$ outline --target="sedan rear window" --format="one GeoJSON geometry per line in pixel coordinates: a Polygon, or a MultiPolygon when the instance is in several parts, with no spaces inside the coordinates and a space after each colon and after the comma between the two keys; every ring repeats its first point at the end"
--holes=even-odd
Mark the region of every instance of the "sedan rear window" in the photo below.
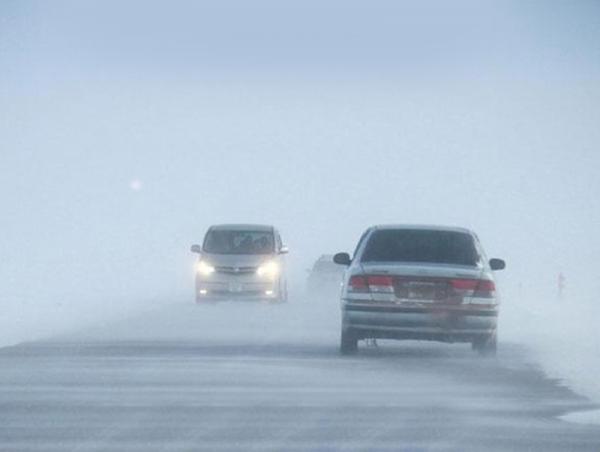
{"type": "Polygon", "coordinates": [[[396,230],[379,230],[374,232],[369,239],[360,262],[412,262],[427,263],[450,264],[470,266],[476,266],[479,260],[479,256],[472,238],[469,234],[453,231],[419,230],[400,229],[396,230]]]}

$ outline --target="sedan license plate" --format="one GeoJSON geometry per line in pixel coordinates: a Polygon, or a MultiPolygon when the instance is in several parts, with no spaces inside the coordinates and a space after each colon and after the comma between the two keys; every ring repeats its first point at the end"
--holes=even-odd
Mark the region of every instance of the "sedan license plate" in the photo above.
{"type": "Polygon", "coordinates": [[[411,282],[408,285],[408,299],[429,300],[435,301],[437,293],[437,288],[435,283],[411,282]]]}

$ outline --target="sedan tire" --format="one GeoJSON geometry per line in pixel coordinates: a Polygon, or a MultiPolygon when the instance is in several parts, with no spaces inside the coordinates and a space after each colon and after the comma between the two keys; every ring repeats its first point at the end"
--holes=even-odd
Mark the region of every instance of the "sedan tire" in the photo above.
{"type": "Polygon", "coordinates": [[[497,342],[496,333],[484,338],[476,340],[472,342],[472,349],[477,352],[481,356],[496,356],[497,350],[497,342]]]}
{"type": "Polygon", "coordinates": [[[358,339],[354,333],[351,330],[343,328],[341,332],[340,349],[340,353],[343,355],[348,355],[357,353],[358,349],[358,339]]]}

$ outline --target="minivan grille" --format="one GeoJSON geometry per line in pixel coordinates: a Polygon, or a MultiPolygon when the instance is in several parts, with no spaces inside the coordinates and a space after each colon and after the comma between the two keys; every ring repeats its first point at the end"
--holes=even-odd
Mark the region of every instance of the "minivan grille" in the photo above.
{"type": "Polygon", "coordinates": [[[215,269],[216,272],[231,274],[242,274],[255,273],[257,269],[257,267],[253,267],[247,266],[243,267],[227,266],[216,266],[215,269]]]}

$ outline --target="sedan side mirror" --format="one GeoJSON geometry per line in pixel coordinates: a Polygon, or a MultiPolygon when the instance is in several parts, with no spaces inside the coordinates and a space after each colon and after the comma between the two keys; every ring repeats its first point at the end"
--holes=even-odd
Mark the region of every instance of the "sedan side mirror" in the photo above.
{"type": "Polygon", "coordinates": [[[289,251],[288,247],[284,245],[282,245],[279,252],[281,254],[287,254],[289,251]]]}
{"type": "Polygon", "coordinates": [[[349,266],[351,263],[351,259],[349,254],[344,252],[342,252],[334,255],[333,260],[333,262],[340,265],[344,265],[349,266]]]}
{"type": "Polygon", "coordinates": [[[198,253],[198,254],[202,252],[200,245],[195,244],[191,246],[190,251],[193,253],[198,253]]]}
{"type": "Polygon", "coordinates": [[[503,270],[506,266],[505,261],[501,259],[495,258],[491,258],[493,259],[490,259],[489,263],[491,270],[503,270]]]}

